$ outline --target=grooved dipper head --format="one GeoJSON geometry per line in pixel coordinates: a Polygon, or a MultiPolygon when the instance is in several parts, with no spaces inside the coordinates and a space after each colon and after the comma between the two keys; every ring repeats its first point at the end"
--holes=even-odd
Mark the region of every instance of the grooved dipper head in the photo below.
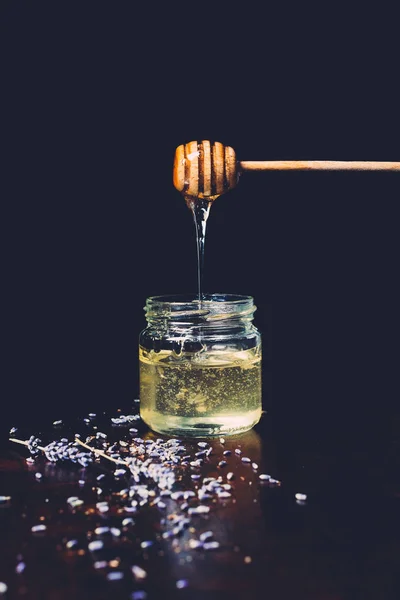
{"type": "Polygon", "coordinates": [[[212,201],[220,195],[234,188],[237,183],[239,173],[234,149],[219,142],[212,142],[208,140],[194,141],[178,146],[175,152],[173,171],[173,184],[185,197],[202,198],[212,201]]]}

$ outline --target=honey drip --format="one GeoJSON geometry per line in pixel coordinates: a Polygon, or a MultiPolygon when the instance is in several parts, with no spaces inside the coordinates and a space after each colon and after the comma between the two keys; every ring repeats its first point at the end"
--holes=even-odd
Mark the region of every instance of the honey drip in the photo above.
{"type": "Polygon", "coordinates": [[[198,299],[201,304],[204,296],[204,291],[203,287],[204,281],[204,251],[205,247],[206,225],[212,202],[210,199],[186,196],[185,200],[193,215],[196,233],[197,255],[197,269],[198,291],[198,299]]]}

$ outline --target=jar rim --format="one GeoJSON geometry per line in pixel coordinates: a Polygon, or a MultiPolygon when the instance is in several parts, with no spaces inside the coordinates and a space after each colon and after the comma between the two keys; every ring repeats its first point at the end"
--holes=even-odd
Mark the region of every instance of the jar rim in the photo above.
{"type": "Polygon", "coordinates": [[[147,298],[145,308],[144,306],[147,320],[165,320],[189,324],[193,324],[194,320],[198,323],[211,323],[219,321],[224,321],[228,319],[244,319],[251,318],[256,309],[253,297],[248,295],[228,294],[219,294],[204,294],[201,302],[196,295],[187,295],[183,294],[155,296],[147,298]]]}
{"type": "MultiPolygon", "coordinates": [[[[164,295],[151,296],[147,298],[147,303],[154,304],[161,306],[171,306],[169,305],[179,306],[201,302],[196,294],[168,294],[164,295]]],[[[249,295],[217,293],[212,294],[203,294],[202,302],[228,303],[234,305],[239,305],[244,302],[246,303],[255,301],[254,300],[253,296],[249,295]]]]}

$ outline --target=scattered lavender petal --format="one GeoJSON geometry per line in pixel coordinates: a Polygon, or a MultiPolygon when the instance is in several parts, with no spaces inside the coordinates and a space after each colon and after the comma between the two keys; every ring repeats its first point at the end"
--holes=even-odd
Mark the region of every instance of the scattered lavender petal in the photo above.
{"type": "Polygon", "coordinates": [[[67,501],[71,508],[76,508],[84,504],[84,501],[76,497],[72,497],[67,500],[67,501]]]}
{"type": "Polygon", "coordinates": [[[199,537],[200,541],[203,542],[207,541],[208,540],[214,536],[212,535],[214,535],[212,531],[204,531],[199,537]]]}
{"type": "Polygon", "coordinates": [[[211,550],[218,549],[220,546],[219,542],[215,541],[211,541],[209,542],[205,542],[203,545],[203,549],[206,550],[211,550]]]}
{"type": "Polygon", "coordinates": [[[103,527],[97,527],[94,531],[95,534],[98,535],[103,535],[110,532],[110,528],[106,526],[101,526],[103,527]]]}
{"type": "Polygon", "coordinates": [[[303,493],[296,493],[295,496],[296,500],[302,502],[306,501],[307,499],[307,495],[303,493]]]}
{"type": "Polygon", "coordinates": [[[107,580],[111,581],[115,581],[123,579],[124,575],[124,573],[120,571],[112,571],[107,574],[107,580]]]}
{"type": "Polygon", "coordinates": [[[147,594],[145,591],[141,590],[137,590],[137,591],[132,592],[131,596],[131,600],[147,600],[147,594]]]}
{"type": "Polygon", "coordinates": [[[108,511],[109,510],[109,506],[107,502],[103,501],[105,502],[100,502],[96,503],[96,508],[97,508],[99,512],[103,513],[108,511]]]}
{"type": "Polygon", "coordinates": [[[183,494],[183,498],[186,500],[190,498],[191,497],[195,497],[196,495],[194,491],[190,490],[185,490],[183,494]]]}
{"type": "Polygon", "coordinates": [[[214,497],[210,494],[201,490],[199,490],[198,495],[198,499],[201,501],[205,500],[209,500],[213,498],[214,497]]]}
{"type": "Polygon", "coordinates": [[[26,564],[25,563],[21,561],[16,566],[15,571],[17,574],[21,574],[25,569],[26,568],[26,564]]]}
{"type": "Polygon", "coordinates": [[[88,546],[89,551],[94,552],[103,549],[104,545],[103,541],[99,540],[96,540],[89,543],[88,546]]]}
{"type": "Polygon", "coordinates": [[[111,527],[110,529],[110,533],[115,537],[119,537],[121,535],[121,531],[120,529],[115,527],[111,527]]]}
{"type": "Polygon", "coordinates": [[[141,581],[147,578],[147,572],[141,567],[137,565],[133,565],[131,568],[133,575],[136,581],[141,581]]]}
{"type": "Polygon", "coordinates": [[[209,512],[210,511],[210,507],[205,505],[200,505],[197,507],[193,507],[188,509],[188,512],[190,515],[195,514],[204,514],[209,512]]]}
{"type": "Polygon", "coordinates": [[[116,477],[120,477],[126,474],[127,471],[124,469],[116,469],[114,472],[114,476],[116,477]]]}
{"type": "Polygon", "coordinates": [[[45,531],[47,528],[47,526],[43,524],[39,524],[39,525],[32,526],[31,529],[32,533],[37,533],[45,531]]]}
{"type": "Polygon", "coordinates": [[[174,534],[173,530],[169,530],[167,531],[162,533],[162,537],[163,539],[167,539],[174,536],[174,534]]]}
{"type": "Polygon", "coordinates": [[[189,541],[189,548],[192,549],[199,549],[203,547],[203,543],[199,540],[191,539],[189,541]]]}
{"type": "Polygon", "coordinates": [[[230,498],[232,495],[227,491],[220,491],[222,492],[218,492],[218,494],[217,494],[219,498],[230,498]]]}
{"type": "Polygon", "coordinates": [[[206,455],[206,451],[205,450],[201,450],[201,451],[195,453],[195,456],[199,458],[204,456],[206,455]]]}
{"type": "Polygon", "coordinates": [[[179,491],[171,493],[171,499],[175,500],[179,500],[179,499],[183,498],[183,493],[182,491],[179,491]]]}

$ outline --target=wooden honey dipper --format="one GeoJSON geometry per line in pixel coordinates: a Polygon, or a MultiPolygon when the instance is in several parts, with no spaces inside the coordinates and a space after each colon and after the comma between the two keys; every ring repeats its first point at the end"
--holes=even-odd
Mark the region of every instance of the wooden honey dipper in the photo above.
{"type": "Polygon", "coordinates": [[[237,161],[234,149],[219,142],[212,142],[208,140],[194,141],[178,146],[175,152],[173,171],[173,184],[185,197],[198,198],[206,198],[211,201],[236,186],[240,175],[244,171],[289,170],[303,171],[308,170],[328,170],[341,171],[345,170],[364,171],[400,171],[400,162],[346,161],[237,161]]]}

